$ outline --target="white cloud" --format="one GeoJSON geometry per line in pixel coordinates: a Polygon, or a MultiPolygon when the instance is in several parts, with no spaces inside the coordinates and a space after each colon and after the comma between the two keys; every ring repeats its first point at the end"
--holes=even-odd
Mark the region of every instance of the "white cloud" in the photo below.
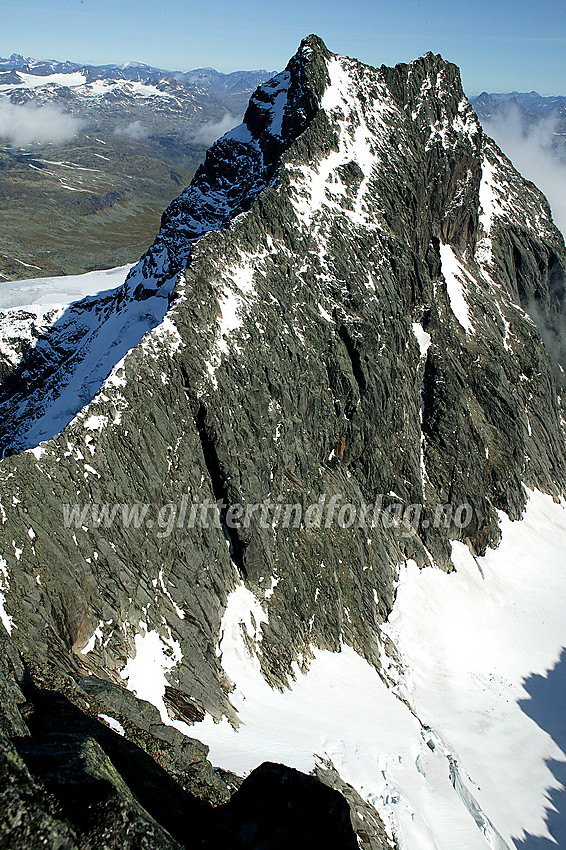
{"type": "Polygon", "coordinates": [[[491,119],[482,121],[486,133],[494,138],[497,143],[519,171],[538,186],[548,198],[556,225],[566,234],[566,163],[560,157],[555,145],[557,138],[557,120],[551,116],[543,117],[533,125],[527,125],[521,112],[515,104],[507,104],[491,119]]]}
{"type": "Polygon", "coordinates": [[[135,120],[124,127],[116,127],[113,134],[120,136],[124,136],[131,139],[138,140],[146,138],[148,134],[147,128],[139,120],[135,120]]]}
{"type": "Polygon", "coordinates": [[[14,104],[7,98],[0,98],[0,138],[6,139],[13,147],[26,147],[33,144],[62,143],[69,141],[85,126],[86,122],[65,113],[60,107],[50,104],[39,106],[34,103],[20,104],[14,104]]]}
{"type": "Polygon", "coordinates": [[[241,123],[242,118],[235,116],[228,112],[226,112],[221,120],[217,121],[208,121],[190,135],[190,141],[209,146],[231,129],[241,123]]]}

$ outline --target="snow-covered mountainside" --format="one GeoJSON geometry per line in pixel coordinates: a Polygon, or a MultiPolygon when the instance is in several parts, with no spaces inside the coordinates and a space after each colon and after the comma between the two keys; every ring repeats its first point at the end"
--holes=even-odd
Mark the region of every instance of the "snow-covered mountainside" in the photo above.
{"type": "Polygon", "coordinates": [[[71,847],[323,847],[415,850],[531,847],[563,834],[548,808],[558,806],[565,742],[560,723],[543,711],[539,677],[561,676],[563,553],[566,542],[563,303],[566,251],[543,194],[521,177],[481,128],[463,93],[457,68],[432,54],[394,68],[375,68],[330,53],[317,36],[308,37],[285,70],[255,90],[241,124],[213,145],[190,186],[165,211],[155,243],[112,291],[85,290],[86,299],[42,305],[10,285],[0,316],[2,366],[0,496],[3,726],[4,833],[17,849],[36,836],[71,847]]]}

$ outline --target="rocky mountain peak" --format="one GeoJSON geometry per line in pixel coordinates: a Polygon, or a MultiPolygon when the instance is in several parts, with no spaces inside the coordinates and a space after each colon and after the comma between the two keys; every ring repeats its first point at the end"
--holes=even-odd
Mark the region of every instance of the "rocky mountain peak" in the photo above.
{"type": "MultiPolygon", "coordinates": [[[[157,240],[118,289],[83,301],[45,321],[41,345],[19,347],[9,339],[12,360],[1,398],[6,456],[0,466],[0,499],[6,544],[2,554],[3,620],[42,688],[64,690],[73,703],[119,723],[128,736],[186,781],[174,754],[194,724],[218,721],[238,727],[241,691],[234,687],[239,662],[249,663],[251,685],[262,695],[294,685],[318,653],[352,655],[387,679],[382,628],[392,609],[400,565],[453,570],[454,543],[476,558],[500,540],[500,515],[521,518],[529,486],[560,497],[566,488],[566,451],[560,351],[566,252],[541,193],[521,177],[482,130],[462,91],[457,68],[430,53],[408,65],[376,68],[330,53],[316,36],[306,38],[286,69],[254,91],[242,124],[213,144],[190,186],[165,210],[157,240]],[[118,505],[117,520],[106,524],[91,506],[118,505]],[[146,521],[119,520],[132,505],[147,506],[146,521]]],[[[214,777],[201,758],[190,784],[209,799],[225,799],[233,779],[214,777]]],[[[422,739],[425,755],[437,746],[422,739]]]]}

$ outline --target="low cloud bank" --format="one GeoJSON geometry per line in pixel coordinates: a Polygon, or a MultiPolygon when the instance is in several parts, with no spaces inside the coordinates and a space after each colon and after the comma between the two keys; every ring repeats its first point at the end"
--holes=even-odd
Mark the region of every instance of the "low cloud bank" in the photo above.
{"type": "Polygon", "coordinates": [[[135,140],[140,140],[145,139],[148,135],[148,130],[139,120],[135,120],[124,127],[117,127],[114,131],[114,135],[126,137],[135,140]]]}
{"type": "Polygon", "coordinates": [[[190,135],[190,141],[200,144],[208,146],[212,144],[227,132],[236,126],[241,123],[242,117],[236,117],[227,111],[221,120],[217,121],[208,121],[190,135]]]}
{"type": "Polygon", "coordinates": [[[566,144],[557,145],[562,140],[557,131],[557,118],[552,116],[542,117],[535,124],[527,124],[524,116],[515,104],[506,104],[492,119],[482,121],[486,133],[492,137],[522,174],[537,185],[547,197],[551,205],[554,221],[566,236],[566,144]]]}
{"type": "Polygon", "coordinates": [[[23,148],[35,144],[43,145],[48,143],[61,144],[67,142],[74,138],[86,124],[84,120],[76,118],[63,112],[61,108],[51,104],[39,106],[33,103],[21,104],[14,104],[7,98],[0,98],[0,138],[7,140],[11,146],[23,148]]]}

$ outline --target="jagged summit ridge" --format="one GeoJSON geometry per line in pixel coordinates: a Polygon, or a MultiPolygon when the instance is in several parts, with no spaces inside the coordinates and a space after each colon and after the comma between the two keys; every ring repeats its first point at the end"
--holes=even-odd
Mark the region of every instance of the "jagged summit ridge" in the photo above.
{"type": "Polygon", "coordinates": [[[382,87],[368,92],[371,100],[401,99],[407,110],[413,104],[412,119],[423,129],[445,136],[450,134],[451,121],[446,113],[456,102],[461,110],[461,124],[451,127],[453,143],[457,130],[480,132],[478,123],[463,94],[458,69],[431,53],[408,65],[377,69],[354,60],[334,58],[317,35],[306,37],[284,71],[258,88],[252,97],[241,126],[229,132],[212,147],[190,186],[165,212],[157,241],[149,253],[142,273],[147,275],[160,266],[160,262],[152,262],[151,255],[165,244],[180,264],[186,261],[193,241],[207,232],[227,225],[235,215],[248,209],[261,190],[277,177],[277,172],[285,153],[298,139],[319,113],[331,104],[335,87],[340,85],[340,62],[349,63],[349,69],[359,69],[354,75],[354,85],[360,82],[363,73],[373,83],[379,79],[382,87]],[[451,93],[444,110],[434,96],[439,90],[451,93]],[[336,72],[334,81],[328,76],[331,64],[336,72]],[[433,94],[428,105],[426,94],[433,94]],[[325,91],[329,96],[324,104],[325,91]]]}
{"type": "Polygon", "coordinates": [[[318,108],[318,102],[325,85],[324,57],[330,54],[318,36],[306,37],[285,70],[258,88],[250,100],[242,124],[227,133],[212,146],[189,187],[170,206],[163,216],[161,229],[155,244],[132,272],[132,277],[147,277],[156,272],[162,273],[163,263],[161,253],[165,248],[171,268],[180,267],[188,259],[192,243],[207,232],[227,226],[234,217],[250,208],[256,197],[273,180],[283,151],[306,129],[318,108]]]}

